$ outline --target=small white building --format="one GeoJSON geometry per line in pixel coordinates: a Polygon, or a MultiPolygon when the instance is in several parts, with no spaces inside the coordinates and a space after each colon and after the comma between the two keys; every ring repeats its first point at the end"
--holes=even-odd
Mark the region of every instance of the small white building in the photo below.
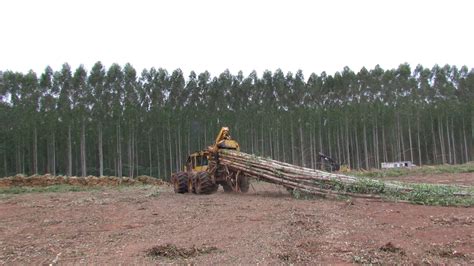
{"type": "Polygon", "coordinates": [[[410,168],[414,166],[414,164],[410,161],[400,161],[396,162],[385,162],[381,163],[381,167],[382,169],[395,168],[410,168]]]}

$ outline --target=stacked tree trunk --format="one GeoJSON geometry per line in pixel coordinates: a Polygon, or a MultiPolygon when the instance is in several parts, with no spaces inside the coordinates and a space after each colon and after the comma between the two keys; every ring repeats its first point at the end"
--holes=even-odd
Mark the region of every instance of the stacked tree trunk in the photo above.
{"type": "MultiPolygon", "coordinates": [[[[343,195],[356,197],[369,198],[380,198],[380,195],[374,194],[353,193],[346,191],[334,189],[334,183],[349,185],[357,183],[360,179],[356,177],[317,170],[294,165],[233,150],[220,149],[219,152],[219,163],[226,166],[232,171],[237,171],[264,181],[281,185],[290,190],[296,189],[305,192],[318,195],[331,196],[343,195]]],[[[401,191],[410,191],[410,188],[394,183],[384,182],[384,186],[391,189],[395,189],[401,191]]]]}

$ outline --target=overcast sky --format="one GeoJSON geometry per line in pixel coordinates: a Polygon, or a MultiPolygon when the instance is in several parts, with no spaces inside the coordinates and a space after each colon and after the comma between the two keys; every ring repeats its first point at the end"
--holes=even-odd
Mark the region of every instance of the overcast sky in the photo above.
{"type": "Polygon", "coordinates": [[[474,1],[450,0],[440,1],[406,0],[346,0],[316,1],[290,0],[286,1],[242,0],[236,1],[214,0],[175,0],[171,1],[141,0],[120,1],[90,0],[7,0],[0,3],[1,9],[0,70],[11,70],[25,72],[31,69],[40,74],[48,64],[56,71],[67,61],[74,69],[82,63],[89,71],[97,60],[108,66],[115,62],[121,65],[130,62],[140,73],[143,68],[162,67],[171,71],[179,67],[187,74],[192,70],[199,72],[207,70],[216,75],[228,68],[233,74],[242,69],[246,75],[254,69],[260,74],[266,69],[273,70],[280,68],[286,72],[302,69],[307,77],[311,72],[320,73],[324,71],[332,74],[347,65],[356,72],[362,67],[372,68],[378,63],[383,68],[395,68],[401,63],[407,62],[413,66],[421,64],[427,67],[447,64],[474,67],[474,1]]]}

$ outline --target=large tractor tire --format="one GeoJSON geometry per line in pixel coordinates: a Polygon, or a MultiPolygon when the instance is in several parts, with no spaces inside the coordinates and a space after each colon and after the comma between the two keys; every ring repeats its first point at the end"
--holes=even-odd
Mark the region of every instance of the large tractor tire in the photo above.
{"type": "Polygon", "coordinates": [[[193,173],[189,173],[188,176],[187,187],[188,185],[188,192],[196,193],[196,178],[197,174],[193,173]]]}
{"type": "Polygon", "coordinates": [[[224,192],[229,193],[229,192],[233,192],[232,186],[230,185],[225,181],[220,183],[222,186],[224,190],[224,192]]]}
{"type": "Polygon", "coordinates": [[[175,193],[184,193],[188,192],[188,173],[186,172],[178,172],[172,176],[172,181],[175,193]]]}
{"type": "Polygon", "coordinates": [[[211,194],[216,192],[218,188],[218,185],[213,183],[211,178],[208,172],[202,171],[204,172],[198,172],[195,177],[195,190],[197,194],[211,194]]]}
{"type": "Polygon", "coordinates": [[[237,182],[238,180],[238,185],[241,193],[247,193],[249,189],[250,186],[249,179],[246,175],[241,175],[243,176],[239,176],[237,182]]]}

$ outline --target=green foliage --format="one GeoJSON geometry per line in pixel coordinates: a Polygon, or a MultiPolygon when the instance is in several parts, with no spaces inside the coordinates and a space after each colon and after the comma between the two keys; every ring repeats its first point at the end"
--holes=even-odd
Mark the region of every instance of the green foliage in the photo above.
{"type": "Polygon", "coordinates": [[[353,183],[344,183],[334,179],[322,184],[318,182],[316,184],[325,189],[332,189],[337,191],[361,194],[379,195],[384,198],[395,201],[406,201],[417,204],[428,205],[455,206],[474,206],[474,187],[467,188],[450,185],[426,184],[414,184],[395,182],[391,182],[389,185],[383,181],[360,177],[353,183]]]}

